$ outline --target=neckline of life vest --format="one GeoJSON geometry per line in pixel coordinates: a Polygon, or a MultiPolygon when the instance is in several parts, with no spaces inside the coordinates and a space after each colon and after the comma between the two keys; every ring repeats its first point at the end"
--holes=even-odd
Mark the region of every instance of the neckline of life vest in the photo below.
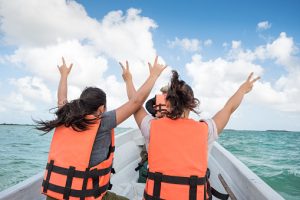
{"type": "Polygon", "coordinates": [[[173,121],[178,121],[176,120],[181,121],[179,120],[188,121],[193,121],[197,122],[197,121],[191,118],[182,118],[172,119],[168,117],[164,117],[159,119],[165,119],[173,121]]]}

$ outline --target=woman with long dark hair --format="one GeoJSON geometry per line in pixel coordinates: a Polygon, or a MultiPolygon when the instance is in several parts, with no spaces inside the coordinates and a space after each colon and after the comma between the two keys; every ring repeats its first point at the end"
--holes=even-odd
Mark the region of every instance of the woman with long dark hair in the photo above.
{"type": "MultiPolygon", "coordinates": [[[[49,155],[42,187],[42,192],[47,195],[47,199],[127,199],[107,191],[110,186],[110,174],[112,171],[112,165],[114,150],[114,135],[113,128],[125,120],[140,108],[149,94],[155,82],[161,73],[167,67],[158,63],[156,58],[154,64],[149,66],[150,71],[150,75],[144,83],[131,99],[116,109],[111,111],[106,111],[107,100],[105,92],[99,88],[93,87],[87,87],[81,94],[79,98],[68,102],[67,97],[67,82],[68,76],[72,68],[72,63],[68,68],[65,62],[64,58],[62,58],[63,65],[58,66],[61,75],[58,90],[58,109],[55,113],[56,118],[48,121],[37,121],[37,129],[46,133],[55,129],[51,144],[49,155]]],[[[127,70],[123,68],[123,73],[127,70]]]]}
{"type": "MultiPolygon", "coordinates": [[[[172,76],[166,96],[166,104],[167,110],[166,117],[160,118],[155,118],[147,114],[142,106],[134,115],[136,122],[140,128],[145,140],[148,151],[148,175],[144,195],[144,200],[161,199],[171,200],[175,199],[186,200],[207,199],[211,199],[211,192],[208,181],[208,156],[209,150],[214,142],[227,124],[232,113],[237,109],[246,93],[250,92],[254,84],[259,78],[252,79],[253,72],[248,78],[239,88],[220,111],[211,119],[196,121],[189,118],[190,111],[198,113],[197,108],[199,101],[194,95],[192,88],[184,81],[180,79],[177,71],[172,71],[172,76]]],[[[124,78],[127,88],[128,99],[131,99],[136,93],[134,86],[130,78],[124,78]]],[[[125,70],[124,77],[131,77],[129,70],[125,70]]],[[[227,199],[228,195],[220,194],[219,198],[227,199]]]]}

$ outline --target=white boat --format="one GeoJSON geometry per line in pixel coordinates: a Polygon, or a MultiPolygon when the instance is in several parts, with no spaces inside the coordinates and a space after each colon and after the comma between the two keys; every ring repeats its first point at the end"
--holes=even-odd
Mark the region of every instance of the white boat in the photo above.
{"type": "MultiPolygon", "coordinates": [[[[211,172],[210,181],[212,186],[221,192],[226,193],[225,189],[232,192],[230,199],[247,200],[282,200],[283,198],[248,168],[240,161],[229,152],[216,142],[215,143],[209,155],[209,167],[211,172]],[[219,180],[223,180],[223,183],[219,180]]],[[[143,139],[139,130],[135,129],[116,135],[116,147],[114,165],[116,174],[112,175],[111,181],[113,185],[112,191],[127,197],[132,200],[141,200],[145,184],[137,183],[138,173],[134,170],[140,160],[141,145],[143,144],[143,139]]],[[[45,196],[40,193],[40,190],[43,177],[43,171],[34,176],[12,187],[0,192],[0,200],[38,200],[45,199],[45,196]]]]}

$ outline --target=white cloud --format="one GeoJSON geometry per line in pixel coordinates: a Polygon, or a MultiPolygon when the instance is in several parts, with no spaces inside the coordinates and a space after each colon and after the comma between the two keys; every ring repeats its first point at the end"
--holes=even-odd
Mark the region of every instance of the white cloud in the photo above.
{"type": "Polygon", "coordinates": [[[96,50],[92,47],[88,45],[82,45],[79,41],[75,40],[71,41],[62,42],[58,44],[41,47],[21,47],[16,50],[14,54],[10,56],[10,62],[14,64],[19,65],[39,77],[46,80],[57,83],[59,79],[59,73],[56,66],[62,62],[61,59],[62,54],[65,57],[67,64],[73,63],[74,66],[70,75],[69,83],[76,86],[83,87],[87,85],[92,85],[97,83],[103,79],[103,73],[108,69],[107,63],[107,59],[99,55],[96,50]]]}
{"type": "MultiPolygon", "coordinates": [[[[85,68],[80,75],[85,76],[85,80],[93,82],[96,75],[100,76],[106,71],[108,58],[118,61],[125,61],[127,58],[132,64],[133,72],[137,77],[145,77],[148,73],[147,66],[147,62],[154,57],[156,53],[152,39],[151,29],[158,27],[153,20],[149,18],[141,16],[141,10],[130,8],[125,14],[121,11],[110,11],[102,20],[98,21],[89,17],[82,6],[74,1],[55,0],[53,1],[38,1],[30,0],[28,1],[12,2],[6,1],[1,2],[3,13],[2,11],[1,29],[6,41],[12,41],[14,45],[19,47],[15,54],[11,58],[12,60],[21,63],[40,76],[48,76],[48,78],[53,80],[54,69],[50,67],[57,64],[57,59],[64,55],[74,62],[76,62],[85,68]],[[43,12],[37,17],[36,9],[43,12]],[[87,74],[94,76],[86,80],[87,74]],[[45,62],[36,60],[36,58],[42,58],[45,62]],[[12,14],[18,11],[18,15],[12,14]],[[24,8],[19,12],[20,7],[24,8]],[[98,65],[96,70],[95,65],[98,65]],[[42,71],[40,66],[43,66],[42,71]],[[91,69],[87,70],[88,66],[91,69]],[[21,33],[19,28],[22,29],[21,33]]],[[[138,83],[141,83],[141,78],[139,78],[138,83]]]]}
{"type": "Polygon", "coordinates": [[[186,64],[186,69],[188,74],[192,79],[192,85],[194,89],[195,95],[200,98],[201,102],[201,109],[205,109],[206,112],[213,114],[225,104],[225,102],[233,93],[252,71],[257,75],[263,74],[263,68],[258,65],[253,64],[243,60],[239,60],[229,61],[222,58],[218,58],[214,60],[204,61],[202,60],[201,55],[197,54],[193,56],[191,63],[186,64]]]}
{"type": "Polygon", "coordinates": [[[212,45],[213,41],[210,39],[208,39],[204,41],[204,46],[208,46],[207,47],[212,45]]]}
{"type": "Polygon", "coordinates": [[[34,77],[25,77],[17,79],[12,79],[11,78],[10,83],[16,86],[19,93],[28,98],[36,101],[37,100],[41,100],[48,103],[52,101],[52,98],[50,90],[47,87],[40,78],[34,77]]]}
{"type": "Polygon", "coordinates": [[[18,93],[13,92],[7,97],[5,97],[3,102],[2,103],[6,110],[13,111],[18,111],[22,113],[23,112],[31,112],[36,110],[37,109],[35,105],[28,100],[25,99],[23,95],[18,93]]]}
{"type": "Polygon", "coordinates": [[[275,61],[279,64],[286,66],[297,65],[299,66],[298,62],[296,57],[294,57],[298,51],[298,49],[295,44],[292,37],[287,37],[286,32],[282,32],[278,38],[271,43],[269,43],[265,45],[257,47],[255,51],[254,52],[259,59],[275,59],[275,61]]]}
{"type": "Polygon", "coordinates": [[[194,52],[199,51],[200,49],[200,47],[201,41],[197,39],[190,39],[186,38],[180,39],[176,37],[175,40],[171,41],[168,41],[169,45],[169,47],[173,48],[175,47],[179,47],[187,51],[194,52]]]}
{"type": "Polygon", "coordinates": [[[241,47],[241,41],[237,41],[233,40],[232,43],[231,48],[233,49],[237,49],[241,47]]]}
{"type": "MultiPolygon", "coordinates": [[[[59,76],[56,66],[61,63],[61,56],[65,56],[67,63],[73,62],[74,66],[68,80],[69,84],[69,95],[70,99],[77,98],[82,90],[87,86],[98,86],[103,88],[107,92],[110,108],[114,108],[127,100],[124,86],[120,92],[120,87],[125,85],[113,75],[108,74],[108,69],[111,68],[109,72],[117,72],[121,74],[121,70],[117,63],[122,62],[129,61],[134,80],[138,88],[148,75],[148,69],[147,62],[153,60],[156,54],[152,37],[151,30],[157,27],[156,23],[152,19],[141,16],[141,10],[130,8],[125,14],[121,11],[112,11],[99,20],[91,18],[80,4],[75,1],[56,0],[50,1],[40,1],[36,0],[20,1],[6,1],[0,0],[0,12],[1,17],[0,30],[2,33],[2,39],[9,45],[13,45],[17,48],[13,54],[1,56],[0,62],[8,66],[17,66],[30,74],[29,76],[38,77],[39,83],[47,84],[51,91],[51,96],[56,97],[56,92],[52,89],[57,87],[59,76]]],[[[34,78],[22,78],[20,79],[13,79],[12,83],[16,86],[16,91],[10,92],[22,97],[25,102],[34,96],[29,97],[37,88],[34,78]],[[26,89],[22,92],[17,88],[24,88],[26,89]]],[[[41,95],[49,95],[44,88],[39,87],[37,92],[41,95]]],[[[158,82],[165,82],[168,78],[165,71],[158,82]]],[[[30,108],[29,103],[26,108],[30,108]]]]}
{"type": "Polygon", "coordinates": [[[232,41],[232,47],[225,58],[220,57],[209,61],[203,61],[201,55],[197,54],[192,57],[192,61],[186,64],[186,68],[188,75],[192,78],[194,91],[197,96],[201,98],[202,102],[202,108],[206,109],[204,113],[212,115],[225,104],[226,101],[247,77],[249,73],[253,71],[257,75],[262,76],[262,80],[256,83],[252,92],[247,95],[247,101],[256,104],[262,105],[276,110],[290,112],[300,112],[300,72],[299,57],[295,56],[298,50],[292,38],[288,37],[285,33],[281,33],[277,39],[265,45],[260,46],[253,50],[243,49],[241,45],[241,41],[232,41]],[[286,73],[281,75],[278,80],[272,83],[263,79],[264,69],[261,65],[255,64],[256,61],[274,61],[285,69],[286,73]]]}
{"type": "Polygon", "coordinates": [[[227,48],[228,47],[228,43],[227,42],[223,42],[222,47],[227,48]]]}
{"type": "Polygon", "coordinates": [[[271,23],[270,23],[267,21],[261,21],[263,22],[259,22],[257,25],[257,30],[266,30],[271,28],[271,23]]]}
{"type": "Polygon", "coordinates": [[[1,26],[1,30],[4,36],[4,40],[9,44],[20,46],[28,45],[31,46],[42,46],[55,43],[61,40],[72,40],[76,39],[81,40],[92,37],[99,25],[96,20],[89,17],[83,7],[75,1],[55,0],[48,1],[30,0],[23,1],[23,0],[10,1],[0,0],[1,26]]]}

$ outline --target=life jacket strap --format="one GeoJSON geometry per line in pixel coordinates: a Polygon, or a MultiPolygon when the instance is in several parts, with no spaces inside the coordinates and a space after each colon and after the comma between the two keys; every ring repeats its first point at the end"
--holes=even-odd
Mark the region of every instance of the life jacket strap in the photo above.
{"type": "Polygon", "coordinates": [[[152,196],[146,193],[146,191],[144,191],[144,196],[143,196],[145,200],[165,200],[160,198],[155,198],[152,196]]]}
{"type": "Polygon", "coordinates": [[[189,185],[189,200],[196,200],[197,198],[197,186],[200,185],[204,185],[204,193],[206,196],[206,183],[207,177],[190,176],[190,177],[175,176],[165,175],[159,172],[155,172],[155,173],[149,171],[148,174],[148,179],[152,180],[154,181],[153,196],[150,195],[145,192],[143,197],[147,200],[160,200],[161,182],[175,184],[185,185],[189,185]]]}
{"type": "Polygon", "coordinates": [[[47,164],[47,174],[44,186],[43,187],[43,192],[46,193],[48,189],[50,177],[53,170],[54,164],[54,160],[51,160],[50,163],[47,164]]]}
{"type": "Polygon", "coordinates": [[[168,110],[164,107],[166,107],[166,104],[157,104],[159,105],[154,105],[155,110],[159,112],[165,112],[168,110]]]}
{"type": "MultiPolygon", "coordinates": [[[[109,183],[108,190],[111,190],[113,186],[113,185],[109,179],[109,183]]],[[[111,168],[111,173],[113,174],[117,173],[116,172],[114,168],[111,168]]]]}
{"type": "Polygon", "coordinates": [[[110,146],[109,149],[109,153],[111,153],[115,152],[115,146],[110,146]]]}
{"type": "Polygon", "coordinates": [[[84,175],[82,187],[82,192],[83,190],[82,197],[81,195],[80,200],[85,200],[85,196],[84,195],[86,191],[88,181],[90,168],[86,168],[84,175]]]}
{"type": "Polygon", "coordinates": [[[161,186],[161,185],[163,174],[159,172],[155,172],[154,175],[154,186],[153,193],[154,199],[158,199],[160,198],[161,186]]]}
{"type": "MultiPolygon", "coordinates": [[[[49,174],[49,179],[50,181],[50,176],[51,172],[54,172],[62,175],[66,175],[67,177],[69,170],[69,168],[66,168],[54,165],[53,162],[49,161],[51,162],[49,164],[48,162],[46,168],[48,171],[46,180],[46,182],[49,174]]],[[[88,176],[88,178],[92,178],[98,176],[103,176],[111,172],[112,166],[109,166],[111,167],[100,169],[96,169],[89,171],[88,176]]],[[[86,175],[86,171],[75,170],[73,176],[77,178],[84,178],[86,175]]]]}
{"type": "MultiPolygon", "coordinates": [[[[191,176],[189,180],[189,200],[197,200],[197,182],[198,176],[191,176]]],[[[205,194],[205,191],[204,192],[205,194]]]]}
{"type": "Polygon", "coordinates": [[[225,194],[220,192],[215,189],[216,188],[211,187],[209,180],[210,176],[210,171],[208,167],[207,172],[207,185],[209,200],[212,200],[212,196],[213,196],[219,199],[223,200],[227,200],[229,198],[229,194],[225,194]]]}
{"type": "MultiPolygon", "coordinates": [[[[94,197],[99,196],[98,197],[102,194],[107,191],[107,190],[109,183],[106,184],[102,186],[97,189],[92,189],[84,190],[86,191],[80,190],[70,189],[70,191],[69,196],[72,197],[84,198],[89,197],[94,197]]],[[[48,190],[50,190],[57,193],[64,194],[65,188],[65,187],[60,186],[49,183],[48,188],[48,190]]],[[[42,184],[44,187],[45,181],[45,179],[42,184]]]]}
{"type": "MultiPolygon", "coordinates": [[[[161,182],[169,183],[174,184],[186,185],[190,185],[190,177],[174,176],[173,176],[162,174],[162,178],[161,182]]],[[[206,182],[206,177],[198,177],[197,180],[196,184],[199,185],[204,185],[206,182]]],[[[156,181],[154,179],[154,177],[155,173],[149,171],[148,174],[148,179],[156,181]]]]}
{"type": "Polygon", "coordinates": [[[71,166],[70,166],[68,170],[68,172],[65,186],[63,196],[64,199],[68,200],[69,198],[69,197],[71,190],[72,183],[75,170],[75,167],[71,166]]]}
{"type": "Polygon", "coordinates": [[[220,193],[220,192],[215,189],[216,188],[211,187],[211,194],[215,197],[222,200],[227,200],[229,198],[229,194],[220,193]]]}
{"type": "Polygon", "coordinates": [[[69,199],[69,196],[81,197],[79,198],[82,200],[86,199],[84,198],[90,196],[98,197],[110,187],[110,182],[103,186],[99,187],[99,177],[104,176],[114,171],[112,165],[106,168],[100,169],[95,168],[91,171],[89,167],[84,171],[76,170],[75,167],[71,166],[68,168],[66,168],[54,165],[54,160],[52,160],[46,165],[47,172],[46,179],[42,182],[43,190],[44,194],[49,190],[59,193],[63,194],[63,199],[69,199]],[[65,187],[58,186],[53,184],[49,182],[52,172],[67,176],[66,180],[65,187]],[[76,190],[72,189],[72,182],[74,177],[83,179],[82,190],[76,190]],[[87,183],[89,178],[92,178],[93,189],[87,190],[87,183]]]}

